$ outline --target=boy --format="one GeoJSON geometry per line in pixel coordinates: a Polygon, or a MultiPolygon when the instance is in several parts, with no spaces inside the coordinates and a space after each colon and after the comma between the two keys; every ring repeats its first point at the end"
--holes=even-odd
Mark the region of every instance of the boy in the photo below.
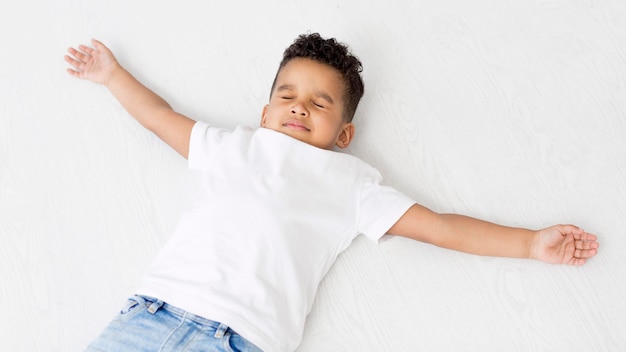
{"type": "Polygon", "coordinates": [[[193,209],[184,214],[174,234],[156,258],[151,270],[134,296],[88,350],[97,351],[176,351],[189,349],[204,351],[294,351],[300,342],[306,317],[312,305],[318,285],[339,254],[361,233],[375,241],[386,233],[402,236],[447,248],[480,255],[531,258],[550,263],[581,265],[597,253],[596,236],[571,225],[558,225],[538,231],[506,227],[459,215],[434,213],[391,188],[381,184],[382,178],[377,171],[358,159],[331,149],[348,147],[356,130],[351,121],[363,92],[360,61],[342,44],[311,34],[301,36],[285,51],[271,90],[269,103],[263,108],[259,130],[241,127],[231,131],[215,128],[177,113],[162,99],[140,83],[121,67],[108,48],[94,39],[93,47],[79,46],[80,51],[70,48],[66,60],[73,68],[67,69],[71,75],[105,85],[131,115],[189,161],[189,167],[204,172],[199,198],[193,209]]]}

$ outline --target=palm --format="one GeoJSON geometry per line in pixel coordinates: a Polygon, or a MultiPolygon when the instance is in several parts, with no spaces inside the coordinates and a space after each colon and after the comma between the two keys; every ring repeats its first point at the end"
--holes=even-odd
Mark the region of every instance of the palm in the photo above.
{"type": "Polygon", "coordinates": [[[571,225],[558,225],[538,231],[534,245],[534,257],[545,262],[558,264],[581,265],[585,263],[587,259],[596,255],[598,246],[595,235],[587,233],[583,230],[571,225]]]}
{"type": "Polygon", "coordinates": [[[93,39],[94,48],[89,47],[84,45],[80,45],[78,50],[71,48],[67,51],[72,55],[66,55],[65,59],[73,68],[68,69],[68,73],[80,78],[89,80],[97,83],[106,84],[108,78],[112,71],[119,65],[110,50],[101,43],[93,39]]]}

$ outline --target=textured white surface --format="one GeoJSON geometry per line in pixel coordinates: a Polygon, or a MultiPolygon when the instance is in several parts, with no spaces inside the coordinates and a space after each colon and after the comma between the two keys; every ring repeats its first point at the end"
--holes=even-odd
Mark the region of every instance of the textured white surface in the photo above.
{"type": "Polygon", "coordinates": [[[190,192],[184,161],[130,118],[103,87],[68,77],[62,57],[68,46],[87,42],[92,36],[105,41],[127,68],[184,114],[223,126],[256,125],[283,49],[301,32],[317,31],[349,43],[365,64],[366,95],[356,117],[358,133],[350,152],[379,167],[389,183],[437,211],[457,212],[511,225],[536,228],[559,222],[573,222],[600,236],[601,253],[582,268],[552,266],[530,261],[464,255],[396,237],[377,246],[359,238],[341,257],[322,284],[299,351],[617,351],[626,348],[626,135],[626,4],[623,0],[498,1],[494,0],[396,1],[262,1],[209,3],[201,1],[55,1],[33,0],[0,4],[0,306],[2,351],[79,351],[100,332],[127,297],[174,226],[190,192]]]}

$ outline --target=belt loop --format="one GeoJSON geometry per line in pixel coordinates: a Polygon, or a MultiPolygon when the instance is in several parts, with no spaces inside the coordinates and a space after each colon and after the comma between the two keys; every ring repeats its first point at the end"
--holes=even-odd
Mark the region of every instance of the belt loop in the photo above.
{"type": "Polygon", "coordinates": [[[151,303],[148,307],[148,309],[147,309],[149,313],[154,315],[164,304],[164,302],[160,300],[156,300],[156,301],[151,303]]]}
{"type": "Polygon", "coordinates": [[[223,338],[226,332],[229,328],[228,326],[222,323],[220,323],[215,333],[214,337],[217,338],[223,338]]]}

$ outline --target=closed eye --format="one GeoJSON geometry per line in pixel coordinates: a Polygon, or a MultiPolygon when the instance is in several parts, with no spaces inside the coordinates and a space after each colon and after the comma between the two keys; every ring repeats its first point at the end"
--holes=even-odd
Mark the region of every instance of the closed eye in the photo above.
{"type": "Polygon", "coordinates": [[[314,102],[313,103],[316,107],[323,108],[324,108],[324,106],[318,103],[314,102]]]}

